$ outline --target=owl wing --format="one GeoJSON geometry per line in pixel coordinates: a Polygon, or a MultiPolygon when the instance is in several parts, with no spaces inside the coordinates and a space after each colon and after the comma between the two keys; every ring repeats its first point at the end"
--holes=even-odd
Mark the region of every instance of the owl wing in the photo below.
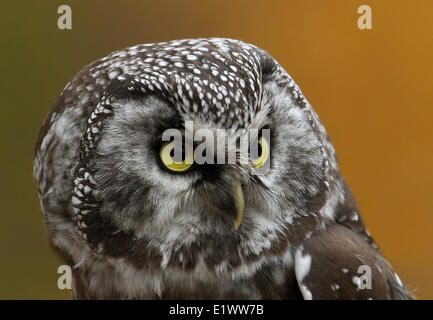
{"type": "Polygon", "coordinates": [[[341,224],[335,223],[326,229],[314,235],[299,247],[295,255],[295,271],[298,285],[302,294],[305,299],[408,299],[412,298],[383,256],[356,232],[341,224]]]}

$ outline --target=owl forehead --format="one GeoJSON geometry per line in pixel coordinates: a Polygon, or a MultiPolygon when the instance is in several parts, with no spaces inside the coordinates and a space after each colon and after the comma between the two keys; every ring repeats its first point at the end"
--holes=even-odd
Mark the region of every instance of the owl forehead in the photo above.
{"type": "Polygon", "coordinates": [[[114,81],[122,83],[130,91],[138,90],[147,94],[157,94],[171,103],[182,114],[191,119],[199,118],[212,122],[221,127],[244,128],[250,124],[259,110],[262,94],[263,62],[264,55],[270,57],[257,47],[235,40],[214,38],[216,39],[190,39],[150,44],[139,45],[115,52],[101,60],[89,70],[90,77],[94,78],[96,83],[103,87],[114,81]]]}

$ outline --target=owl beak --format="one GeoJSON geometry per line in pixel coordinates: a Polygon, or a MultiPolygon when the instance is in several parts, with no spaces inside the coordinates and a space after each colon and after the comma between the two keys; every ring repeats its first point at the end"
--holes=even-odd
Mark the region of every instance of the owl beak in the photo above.
{"type": "Polygon", "coordinates": [[[244,197],[241,183],[238,181],[236,181],[229,190],[225,190],[221,193],[221,197],[218,197],[218,194],[211,198],[214,203],[214,208],[218,210],[221,214],[228,216],[233,222],[235,230],[238,229],[242,221],[244,209],[244,197]]]}
{"type": "Polygon", "coordinates": [[[235,207],[236,213],[235,211],[234,222],[234,227],[236,231],[239,227],[242,221],[245,203],[244,202],[244,198],[243,193],[242,186],[240,182],[237,182],[234,186],[233,195],[235,207]]]}

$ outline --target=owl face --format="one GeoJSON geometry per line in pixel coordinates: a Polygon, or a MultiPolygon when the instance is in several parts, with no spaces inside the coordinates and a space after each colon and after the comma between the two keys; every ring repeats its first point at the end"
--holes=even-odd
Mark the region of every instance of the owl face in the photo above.
{"type": "Polygon", "coordinates": [[[290,96],[270,80],[263,85],[262,99],[254,115],[244,128],[233,129],[230,123],[222,123],[216,113],[187,113],[177,109],[161,97],[123,97],[111,106],[113,115],[104,121],[104,125],[99,134],[99,141],[88,167],[93,174],[99,188],[95,194],[105,218],[126,232],[131,232],[138,237],[158,238],[164,235],[169,238],[176,229],[176,236],[189,238],[204,233],[218,234],[222,236],[244,231],[253,230],[264,221],[284,221],[298,214],[305,214],[312,205],[311,201],[320,196],[324,161],[320,143],[308,120],[308,114],[295,106],[290,96]],[[220,129],[225,134],[217,138],[215,134],[204,140],[204,145],[222,143],[227,154],[223,163],[197,163],[196,158],[184,166],[171,167],[169,161],[177,150],[184,156],[177,163],[185,162],[197,147],[197,143],[184,143],[188,132],[185,122],[190,122],[194,128],[190,135],[205,131],[213,133],[220,129]],[[259,133],[268,128],[270,135],[265,139],[267,154],[263,161],[268,162],[269,170],[261,173],[255,165],[264,152],[262,147],[256,159],[249,157],[247,163],[240,163],[239,150],[228,147],[230,139],[239,140],[252,138],[251,132],[255,130],[259,133]],[[163,141],[163,134],[174,128],[183,135],[176,148],[163,141]],[[233,153],[236,157],[236,163],[227,163],[233,153]]]}

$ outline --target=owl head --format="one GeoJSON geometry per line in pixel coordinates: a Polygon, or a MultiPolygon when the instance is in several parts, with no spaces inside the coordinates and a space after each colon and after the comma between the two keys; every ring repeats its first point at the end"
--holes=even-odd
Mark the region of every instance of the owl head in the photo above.
{"type": "Polygon", "coordinates": [[[137,263],[176,264],[185,267],[195,264],[199,254],[204,262],[215,265],[230,256],[232,266],[245,257],[283,250],[290,243],[301,240],[338,205],[341,184],[333,149],[322,125],[295,83],[271,56],[255,46],[234,40],[220,38],[185,40],[135,46],[114,53],[84,68],[65,88],[47,119],[41,134],[35,161],[35,172],[47,222],[59,243],[65,243],[58,226],[73,224],[76,228],[68,234],[72,241],[81,241],[81,246],[109,256],[127,256],[137,263]],[[47,167],[47,157],[57,164],[56,168],[47,167]]]}

